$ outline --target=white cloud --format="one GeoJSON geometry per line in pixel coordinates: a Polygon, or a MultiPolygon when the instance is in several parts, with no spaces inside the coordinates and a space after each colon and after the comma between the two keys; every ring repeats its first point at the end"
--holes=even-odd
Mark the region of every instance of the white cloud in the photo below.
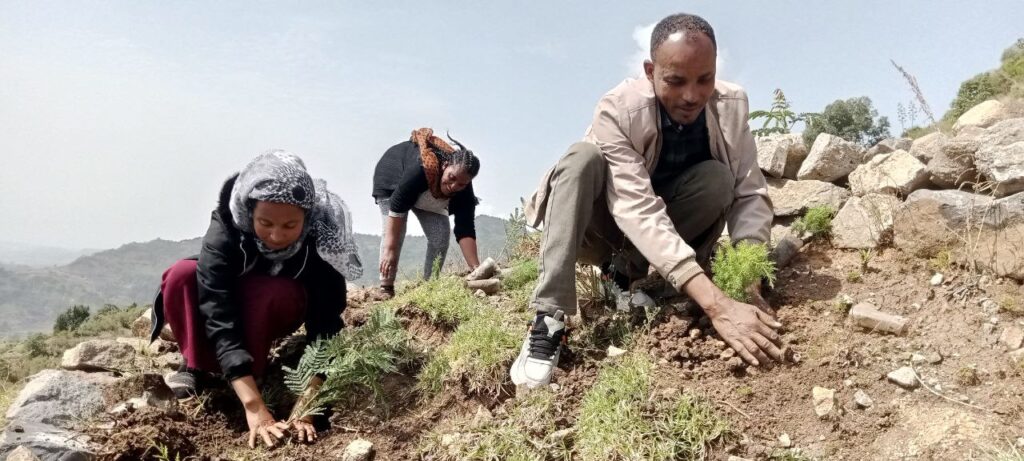
{"type": "MultiPolygon", "coordinates": [[[[643,62],[649,58],[650,54],[650,41],[656,22],[651,24],[636,26],[632,34],[636,49],[626,63],[627,69],[627,75],[633,77],[641,77],[644,75],[643,66],[643,62]]],[[[728,50],[719,45],[716,62],[717,70],[717,76],[719,79],[724,78],[729,55],[728,50]]]]}

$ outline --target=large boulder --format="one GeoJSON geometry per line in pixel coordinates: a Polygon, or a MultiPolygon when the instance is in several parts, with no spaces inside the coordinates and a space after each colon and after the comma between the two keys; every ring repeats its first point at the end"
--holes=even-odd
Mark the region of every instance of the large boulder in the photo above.
{"type": "Polygon", "coordinates": [[[870,148],[866,151],[862,161],[867,162],[872,158],[880,154],[890,153],[899,150],[909,151],[913,144],[913,140],[909,138],[886,138],[870,148]]]}
{"type": "Polygon", "coordinates": [[[914,140],[909,153],[922,162],[926,164],[940,152],[942,148],[950,139],[946,134],[936,131],[914,140]]]}
{"type": "Polygon", "coordinates": [[[26,456],[26,451],[41,461],[86,461],[95,459],[89,437],[50,425],[38,423],[14,421],[9,424],[0,435],[0,459],[6,459],[10,461],[16,459],[33,459],[31,458],[15,458],[14,455],[26,456]]]}
{"type": "Polygon", "coordinates": [[[781,179],[767,179],[768,192],[773,204],[775,216],[793,216],[800,215],[810,207],[826,205],[836,210],[840,209],[850,196],[850,192],[846,189],[827,182],[814,180],[796,181],[781,179]]]}
{"type": "Polygon", "coordinates": [[[989,182],[988,187],[998,198],[1024,191],[1024,119],[1019,118],[1002,121],[993,125],[983,134],[977,137],[979,147],[975,155],[975,166],[984,179],[989,182]]]}
{"type": "Polygon", "coordinates": [[[848,200],[832,221],[832,245],[841,248],[864,249],[876,248],[891,242],[894,214],[901,202],[895,197],[887,194],[868,193],[862,197],[853,197],[848,200]]]}
{"type": "Polygon", "coordinates": [[[850,174],[849,179],[850,186],[854,195],[861,196],[870,193],[881,193],[899,195],[905,195],[926,185],[928,181],[926,165],[902,149],[891,153],[881,154],[873,158],[865,164],[859,166],[850,174]]]}
{"type": "Polygon", "coordinates": [[[51,425],[66,429],[72,428],[75,423],[88,419],[102,412],[108,403],[105,399],[106,392],[119,384],[122,380],[103,373],[88,373],[77,371],[55,370],[43,370],[32,377],[7,409],[6,418],[10,421],[17,421],[23,423],[39,423],[51,425]]]}
{"type": "Polygon", "coordinates": [[[976,183],[978,179],[974,159],[979,146],[978,141],[958,137],[946,144],[934,158],[928,163],[927,168],[930,182],[941,188],[949,189],[976,183]]]}
{"type": "Polygon", "coordinates": [[[853,171],[861,162],[864,152],[861,146],[830,134],[824,133],[818,135],[807,156],[796,175],[799,180],[816,180],[832,182],[841,179],[853,171]]]}
{"type": "Polygon", "coordinates": [[[114,340],[101,339],[85,341],[66,351],[62,357],[61,367],[70,370],[96,371],[109,370],[127,371],[133,368],[135,364],[136,350],[132,345],[114,340]]]}
{"type": "Polygon", "coordinates": [[[894,239],[897,247],[919,255],[930,256],[944,250],[950,251],[958,261],[974,265],[991,271],[998,275],[1024,280],[1024,196],[1024,192],[998,199],[989,196],[954,190],[935,191],[929,190],[920,190],[911,194],[897,210],[894,222],[894,239]]]}
{"type": "Polygon", "coordinates": [[[756,138],[759,167],[769,176],[782,179],[787,171],[797,171],[800,164],[807,155],[807,150],[800,134],[775,134],[756,138]]]}
{"type": "Polygon", "coordinates": [[[1010,116],[1009,110],[1000,102],[996,100],[987,100],[975,106],[960,116],[954,125],[953,130],[958,132],[963,129],[969,127],[975,127],[986,128],[1010,116]]]}

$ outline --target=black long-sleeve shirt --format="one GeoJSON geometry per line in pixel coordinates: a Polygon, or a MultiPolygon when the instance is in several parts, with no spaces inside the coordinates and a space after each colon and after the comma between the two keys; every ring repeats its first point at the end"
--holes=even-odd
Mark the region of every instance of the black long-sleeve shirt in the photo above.
{"type": "MultiPolygon", "coordinates": [[[[410,140],[395,145],[387,150],[376,165],[373,180],[373,195],[375,199],[390,198],[390,212],[404,217],[411,210],[421,195],[429,190],[429,185],[420,156],[419,147],[410,140]]],[[[471,182],[466,188],[449,198],[448,210],[455,218],[454,234],[457,240],[467,237],[475,238],[475,210],[477,202],[471,182]]]]}

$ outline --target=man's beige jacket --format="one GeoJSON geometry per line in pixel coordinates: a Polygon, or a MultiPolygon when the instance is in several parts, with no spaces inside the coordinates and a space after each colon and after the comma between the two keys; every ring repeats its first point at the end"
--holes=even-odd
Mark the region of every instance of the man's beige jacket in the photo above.
{"type": "MultiPolygon", "coordinates": [[[[651,81],[644,79],[626,79],[602,97],[596,108],[593,121],[583,140],[598,145],[608,164],[609,173],[606,190],[607,205],[616,223],[630,241],[667,281],[679,290],[690,279],[703,271],[695,260],[695,252],[678,234],[666,212],[665,202],[653,192],[649,174],[656,169],[662,141],[660,114],[651,81]]],[[[765,179],[758,166],[755,142],[748,125],[748,101],[746,93],[740,86],[719,80],[706,107],[706,114],[712,157],[730,168],[735,178],[735,200],[727,216],[728,229],[733,242],[748,240],[761,243],[768,243],[773,213],[765,179]]],[[[524,205],[528,225],[539,228],[544,218],[552,168],[543,178],[538,188],[524,205]]]]}

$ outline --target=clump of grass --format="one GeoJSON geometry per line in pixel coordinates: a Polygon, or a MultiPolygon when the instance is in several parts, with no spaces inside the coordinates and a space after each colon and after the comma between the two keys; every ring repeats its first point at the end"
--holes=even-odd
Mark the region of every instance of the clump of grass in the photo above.
{"type": "Polygon", "coordinates": [[[949,270],[952,265],[953,257],[951,249],[943,249],[938,251],[935,255],[928,260],[928,267],[932,270],[938,272],[945,272],[949,270]]]}
{"type": "Polygon", "coordinates": [[[870,271],[869,265],[871,261],[874,257],[874,251],[871,249],[862,249],[858,252],[860,260],[860,270],[862,273],[866,273],[870,271]]]}
{"type": "Polygon", "coordinates": [[[860,271],[852,270],[847,273],[846,278],[847,282],[854,283],[858,283],[862,281],[862,275],[860,271]]]}
{"type": "Polygon", "coordinates": [[[108,304],[98,310],[93,314],[75,330],[75,334],[79,336],[99,336],[105,333],[120,333],[131,328],[131,323],[141,315],[145,308],[135,305],[120,307],[108,304]]]}
{"type": "Polygon", "coordinates": [[[720,245],[712,264],[713,278],[714,283],[732,298],[744,302],[748,300],[746,289],[760,280],[766,280],[770,285],[774,283],[775,277],[775,264],[770,260],[767,245],[746,242],[741,242],[736,245],[720,245]]]}
{"type": "Polygon", "coordinates": [[[418,386],[427,394],[433,394],[443,390],[447,384],[464,383],[469,392],[481,392],[497,394],[507,374],[507,367],[518,352],[518,348],[525,334],[522,319],[500,309],[488,308],[481,310],[468,320],[459,325],[449,340],[426,364],[420,374],[418,386]]]}
{"type": "Polygon", "coordinates": [[[828,206],[822,205],[809,208],[805,214],[794,223],[793,230],[799,234],[807,234],[812,238],[817,238],[827,236],[831,231],[832,220],[836,213],[836,210],[828,206]]]}
{"type": "Polygon", "coordinates": [[[519,309],[527,309],[529,301],[539,276],[539,265],[536,259],[527,259],[518,262],[508,269],[502,281],[504,291],[511,299],[514,306],[519,309]]]}
{"type": "Polygon", "coordinates": [[[968,366],[959,368],[955,375],[955,380],[957,384],[965,387],[979,385],[981,381],[975,368],[968,366]]]}
{"type": "Polygon", "coordinates": [[[371,311],[365,324],[358,328],[344,331],[330,339],[318,341],[308,346],[295,369],[285,367],[285,383],[291,392],[297,395],[303,394],[315,376],[325,377],[323,383],[315,394],[307,397],[304,408],[300,411],[301,415],[317,414],[327,407],[344,400],[359,390],[370,390],[376,401],[380,402],[383,396],[381,382],[384,375],[397,372],[402,365],[412,360],[413,356],[408,335],[390,308],[378,306],[371,311]]]}
{"type": "Polygon", "coordinates": [[[427,459],[459,461],[468,459],[479,460],[532,460],[571,459],[566,439],[556,440],[549,436],[557,431],[556,420],[560,411],[557,400],[552,392],[540,389],[528,394],[522,399],[507,401],[507,417],[476,421],[464,419],[452,427],[446,427],[433,430],[423,440],[419,448],[420,457],[427,459]]]}
{"type": "Polygon", "coordinates": [[[728,426],[706,402],[691,395],[683,394],[668,400],[649,400],[651,384],[650,372],[654,366],[647,357],[630,354],[601,370],[595,385],[584,395],[578,419],[578,434],[575,443],[577,458],[593,460],[632,459],[704,459],[708,445],[728,433],[728,426]]]}
{"type": "Polygon", "coordinates": [[[785,450],[779,450],[772,452],[768,459],[771,461],[813,461],[813,459],[804,454],[798,449],[787,449],[785,450]]]}
{"type": "Polygon", "coordinates": [[[521,209],[515,208],[510,215],[506,225],[506,244],[504,252],[508,261],[513,262],[530,259],[534,259],[539,256],[540,250],[541,232],[531,230],[527,224],[525,215],[521,209]]]}
{"type": "Polygon", "coordinates": [[[1000,299],[998,303],[1000,311],[1016,315],[1020,315],[1024,314],[1024,309],[1016,299],[1008,294],[1004,294],[1000,299]]]}
{"type": "Polygon", "coordinates": [[[1024,453],[1013,444],[1008,442],[1008,449],[1004,449],[991,447],[982,447],[984,454],[981,459],[985,461],[1024,461],[1024,453]]]}
{"type": "Polygon", "coordinates": [[[415,287],[400,294],[393,300],[389,302],[390,306],[397,307],[412,304],[427,314],[432,321],[454,326],[472,317],[475,311],[479,310],[479,302],[464,285],[462,280],[453,276],[446,275],[433,277],[415,287]]]}

